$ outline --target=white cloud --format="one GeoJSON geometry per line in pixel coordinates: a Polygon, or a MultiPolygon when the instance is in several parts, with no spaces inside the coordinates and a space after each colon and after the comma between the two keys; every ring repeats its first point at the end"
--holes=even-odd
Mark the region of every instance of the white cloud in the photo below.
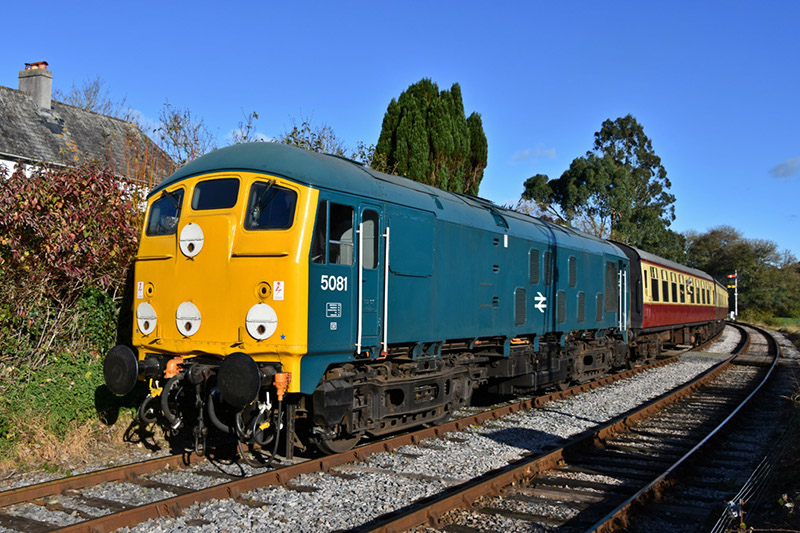
{"type": "Polygon", "coordinates": [[[527,149],[512,155],[511,159],[514,161],[520,161],[530,159],[539,160],[537,159],[543,158],[554,159],[556,156],[556,148],[551,148],[545,149],[543,148],[538,147],[531,149],[527,149]]]}
{"type": "Polygon", "coordinates": [[[791,158],[781,163],[770,170],[770,174],[774,177],[781,178],[787,178],[795,176],[800,172],[800,157],[794,157],[796,158],[791,158]]]}
{"type": "MultiPolygon", "coordinates": [[[[260,132],[250,132],[251,140],[253,141],[272,142],[277,140],[260,132]]],[[[241,135],[245,133],[244,131],[237,128],[237,129],[232,130],[226,135],[225,140],[229,142],[233,142],[235,133],[241,135]]]]}
{"type": "Polygon", "coordinates": [[[137,109],[132,108],[129,110],[130,114],[130,120],[136,124],[143,132],[149,136],[152,136],[153,132],[158,128],[159,124],[158,120],[150,118],[137,109]]]}

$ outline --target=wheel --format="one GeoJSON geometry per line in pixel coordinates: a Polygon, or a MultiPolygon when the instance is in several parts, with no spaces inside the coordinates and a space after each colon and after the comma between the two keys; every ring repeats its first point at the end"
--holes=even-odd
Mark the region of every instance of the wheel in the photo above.
{"type": "Polygon", "coordinates": [[[554,386],[557,391],[564,391],[570,388],[571,383],[569,380],[566,380],[555,383],[554,386]]]}
{"type": "Polygon", "coordinates": [[[352,449],[357,444],[360,439],[360,435],[358,436],[344,435],[338,434],[335,436],[330,438],[319,436],[317,438],[316,444],[320,451],[326,454],[337,454],[346,452],[352,449]]]}

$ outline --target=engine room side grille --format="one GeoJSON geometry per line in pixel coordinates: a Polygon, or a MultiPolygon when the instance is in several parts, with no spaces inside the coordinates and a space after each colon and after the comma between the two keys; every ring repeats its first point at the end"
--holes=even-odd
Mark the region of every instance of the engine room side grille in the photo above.
{"type": "Polygon", "coordinates": [[[552,255],[550,251],[545,251],[543,255],[544,261],[544,281],[545,285],[550,285],[552,282],[553,274],[552,255]]]}
{"type": "Polygon", "coordinates": [[[603,313],[604,299],[602,293],[598,293],[596,296],[596,321],[601,322],[603,318],[603,313]]]}
{"type": "Polygon", "coordinates": [[[520,325],[525,324],[527,320],[526,313],[526,306],[527,302],[526,295],[526,290],[522,288],[517,288],[515,291],[515,324],[520,325]]]}
{"type": "Polygon", "coordinates": [[[578,302],[577,319],[579,323],[585,322],[585,308],[586,300],[585,293],[581,291],[578,294],[578,302]]]}
{"type": "Polygon", "coordinates": [[[566,294],[563,290],[557,292],[557,321],[560,323],[564,323],[566,320],[566,294]]]}
{"type": "Polygon", "coordinates": [[[575,256],[570,256],[568,259],[568,281],[570,287],[576,287],[577,283],[577,260],[575,256]]]}
{"type": "Polygon", "coordinates": [[[540,280],[540,254],[539,250],[535,249],[531,249],[529,253],[529,279],[531,284],[538,284],[540,280]]]}

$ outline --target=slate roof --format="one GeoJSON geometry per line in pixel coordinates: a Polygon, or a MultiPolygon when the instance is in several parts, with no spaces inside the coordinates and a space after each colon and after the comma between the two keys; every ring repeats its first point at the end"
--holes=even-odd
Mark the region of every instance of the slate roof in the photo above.
{"type": "Polygon", "coordinates": [[[0,86],[0,159],[27,162],[44,162],[59,164],[82,160],[95,160],[111,164],[118,175],[125,176],[142,173],[136,171],[145,161],[151,163],[150,187],[156,184],[177,168],[169,157],[150,139],[132,123],[78,108],[52,100],[50,110],[39,108],[27,93],[0,86]]]}

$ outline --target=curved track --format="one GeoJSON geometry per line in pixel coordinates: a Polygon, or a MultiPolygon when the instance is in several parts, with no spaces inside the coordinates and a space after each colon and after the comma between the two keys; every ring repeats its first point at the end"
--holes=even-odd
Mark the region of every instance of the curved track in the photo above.
{"type": "MultiPolygon", "coordinates": [[[[51,512],[71,516],[72,525],[65,527],[69,531],[107,531],[162,516],[179,516],[182,510],[196,502],[230,497],[251,507],[255,502],[240,495],[256,488],[274,485],[283,485],[303,474],[318,472],[333,472],[334,467],[358,461],[378,452],[391,452],[402,446],[421,443],[424,439],[444,437],[446,433],[485,423],[519,411],[535,408],[553,400],[561,399],[612,383],[643,371],[675,361],[674,357],[564,391],[518,402],[456,420],[438,427],[432,427],[366,445],[346,453],[302,462],[247,477],[236,477],[212,468],[195,468],[210,486],[196,490],[158,480],[152,473],[185,466],[192,462],[192,458],[173,456],[49,482],[0,493],[0,508],[5,508],[31,505],[43,507],[51,512]],[[124,483],[149,489],[151,501],[116,502],[92,495],[91,486],[107,482],[124,483]],[[102,509],[99,513],[86,511],[87,505],[95,509],[102,509]]],[[[16,531],[42,531],[54,529],[59,522],[29,518],[0,510],[0,526],[16,531]]]]}
{"type": "MultiPolygon", "coordinates": [[[[425,523],[450,531],[484,530],[483,525],[498,515],[507,521],[502,526],[526,531],[616,531],[628,526],[631,516],[641,512],[664,514],[664,506],[656,510],[647,504],[669,485],[676,483],[675,476],[687,463],[696,466],[704,460],[701,453],[713,448],[711,442],[765,383],[779,356],[779,348],[770,335],[763,335],[771,347],[769,356],[744,352],[743,362],[734,356],[685,386],[555,450],[476,481],[444,497],[432,498],[416,509],[373,525],[369,531],[401,531],[425,523]]],[[[684,506],[674,525],[700,520],[700,515],[708,510],[684,506]]],[[[680,530],[661,522],[654,530],[680,530]]]]}

